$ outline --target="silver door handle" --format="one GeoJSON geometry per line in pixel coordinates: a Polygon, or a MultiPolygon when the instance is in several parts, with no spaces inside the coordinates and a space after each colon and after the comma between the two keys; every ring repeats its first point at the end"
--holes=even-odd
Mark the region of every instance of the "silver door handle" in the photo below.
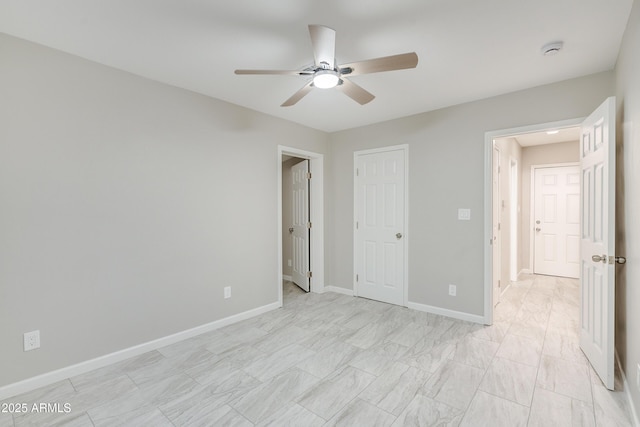
{"type": "Polygon", "coordinates": [[[626,258],[621,256],[616,256],[615,258],[615,262],[619,264],[625,264],[626,262],[626,258]]]}
{"type": "Polygon", "coordinates": [[[595,262],[601,262],[606,263],[607,261],[607,256],[605,255],[599,256],[601,255],[593,255],[592,257],[592,261],[595,262]]]}
{"type": "Polygon", "coordinates": [[[536,232],[540,232],[541,230],[541,228],[537,227],[535,229],[536,232]]]}
{"type": "Polygon", "coordinates": [[[289,228],[289,233],[293,233],[294,232],[294,228],[292,227],[289,228]]]}
{"type": "Polygon", "coordinates": [[[401,239],[403,237],[402,233],[396,233],[396,237],[397,239],[401,239]]]}

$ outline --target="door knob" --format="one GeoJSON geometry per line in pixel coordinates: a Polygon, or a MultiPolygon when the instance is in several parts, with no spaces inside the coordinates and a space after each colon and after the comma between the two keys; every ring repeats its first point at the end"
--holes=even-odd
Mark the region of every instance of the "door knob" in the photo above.
{"type": "Polygon", "coordinates": [[[292,227],[290,227],[289,230],[290,233],[293,233],[294,232],[294,228],[292,227]]]}
{"type": "Polygon", "coordinates": [[[403,237],[402,233],[396,233],[396,237],[397,239],[401,239],[403,237]]]}
{"type": "Polygon", "coordinates": [[[536,232],[540,232],[541,230],[541,228],[537,227],[535,229],[536,232]]]}
{"type": "Polygon", "coordinates": [[[616,256],[615,258],[615,262],[619,264],[625,264],[626,262],[626,258],[621,256],[616,256]]]}
{"type": "Polygon", "coordinates": [[[592,257],[592,261],[595,262],[601,262],[606,263],[607,259],[606,255],[601,255],[603,256],[597,255],[593,255],[592,257]]]}

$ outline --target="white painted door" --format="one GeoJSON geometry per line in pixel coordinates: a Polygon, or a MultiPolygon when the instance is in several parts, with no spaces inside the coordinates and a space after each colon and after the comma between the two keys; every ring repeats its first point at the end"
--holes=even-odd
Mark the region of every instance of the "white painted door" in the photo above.
{"type": "Polygon", "coordinates": [[[494,143],[493,150],[493,156],[492,163],[493,167],[492,178],[492,199],[493,225],[492,248],[493,270],[492,274],[493,292],[493,303],[494,307],[499,303],[502,291],[501,286],[502,282],[501,275],[502,266],[501,265],[502,250],[501,245],[501,219],[502,205],[500,191],[500,151],[494,143]]]}
{"type": "Polygon", "coordinates": [[[310,270],[309,259],[309,230],[310,226],[309,217],[309,161],[305,160],[293,166],[291,172],[292,179],[293,203],[292,246],[293,250],[292,281],[305,291],[309,292],[310,288],[310,278],[308,274],[310,270]]]}
{"type": "Polygon", "coordinates": [[[561,166],[538,168],[534,169],[534,214],[533,218],[534,236],[534,273],[539,274],[575,278],[579,277],[580,267],[580,166],[561,166]]]}
{"type": "Polygon", "coordinates": [[[582,123],[580,148],[582,180],[581,227],[581,295],[580,346],[607,388],[614,390],[614,342],[615,295],[615,97],[610,97],[582,123]]]}
{"type": "Polygon", "coordinates": [[[388,151],[374,152],[365,154],[356,153],[355,200],[355,214],[356,228],[355,233],[356,295],[363,297],[398,305],[404,305],[405,269],[405,210],[406,206],[405,183],[405,149],[392,149],[388,151]]]}

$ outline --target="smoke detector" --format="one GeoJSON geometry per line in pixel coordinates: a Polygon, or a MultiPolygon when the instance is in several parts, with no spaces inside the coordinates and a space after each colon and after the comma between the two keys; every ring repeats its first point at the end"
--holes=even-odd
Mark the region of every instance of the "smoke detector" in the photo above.
{"type": "Polygon", "coordinates": [[[541,48],[541,53],[545,56],[549,56],[557,54],[563,47],[563,43],[562,41],[558,41],[556,42],[552,42],[545,45],[541,48]]]}

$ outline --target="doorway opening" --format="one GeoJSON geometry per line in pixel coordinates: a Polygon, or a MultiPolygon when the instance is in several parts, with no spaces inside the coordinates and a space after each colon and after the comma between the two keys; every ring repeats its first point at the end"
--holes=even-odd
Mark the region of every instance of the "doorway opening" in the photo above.
{"type": "MultiPolygon", "coordinates": [[[[485,251],[485,324],[493,324],[493,309],[500,301],[500,297],[521,274],[535,274],[535,244],[541,245],[545,243],[541,238],[536,242],[536,228],[541,229],[534,214],[534,187],[535,181],[534,176],[536,168],[579,162],[580,125],[583,119],[575,119],[491,132],[487,132],[485,139],[485,214],[488,219],[485,223],[485,234],[487,245],[485,251]]],[[[553,239],[549,238],[546,242],[549,252],[558,246],[551,245],[553,239]]],[[[553,207],[550,202],[545,205],[550,212],[553,207]]],[[[579,208],[579,204],[570,208],[579,208]]]]}
{"type": "MultiPolygon", "coordinates": [[[[307,280],[306,285],[309,292],[324,293],[324,190],[323,161],[324,157],[322,154],[285,146],[278,146],[277,151],[277,275],[278,302],[281,307],[283,303],[283,280],[293,279],[293,240],[289,231],[293,226],[293,186],[291,194],[283,195],[283,176],[291,178],[291,174],[283,173],[287,167],[288,172],[304,163],[307,168],[304,173],[304,177],[308,184],[306,196],[306,201],[301,201],[300,205],[307,209],[308,222],[304,230],[293,230],[307,237],[306,241],[301,240],[303,247],[298,248],[298,258],[306,256],[306,263],[308,270],[304,275],[307,280]],[[283,219],[290,219],[291,225],[284,226],[283,219]],[[287,214],[283,214],[288,208],[292,208],[287,214]],[[289,260],[291,260],[291,269],[289,269],[289,260]],[[288,199],[287,207],[283,206],[288,199]],[[309,177],[307,182],[307,172],[309,177]]],[[[303,290],[306,284],[300,283],[303,290]]]]}

